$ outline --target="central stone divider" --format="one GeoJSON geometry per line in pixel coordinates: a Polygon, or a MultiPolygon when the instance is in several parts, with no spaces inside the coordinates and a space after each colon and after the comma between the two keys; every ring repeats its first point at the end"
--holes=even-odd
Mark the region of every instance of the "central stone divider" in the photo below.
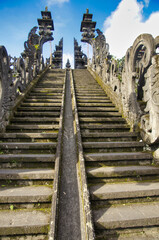
{"type": "Polygon", "coordinates": [[[50,240],[58,239],[57,238],[57,231],[58,231],[57,227],[58,223],[59,207],[59,199],[60,181],[61,168],[62,152],[63,131],[64,123],[64,107],[66,96],[66,71],[65,69],[65,73],[64,82],[62,96],[61,109],[59,123],[59,130],[58,135],[56,152],[55,159],[55,165],[54,184],[54,193],[52,199],[51,213],[50,226],[50,230],[48,235],[49,239],[50,240]]]}
{"type": "Polygon", "coordinates": [[[84,240],[91,240],[95,239],[92,217],[90,205],[89,195],[87,181],[86,175],[85,162],[83,153],[82,140],[80,131],[80,127],[79,123],[77,106],[73,76],[72,70],[70,74],[71,80],[71,85],[72,103],[72,107],[74,119],[74,131],[76,136],[77,150],[77,156],[78,160],[77,165],[78,181],[79,195],[80,206],[81,224],[81,239],[84,240]]]}

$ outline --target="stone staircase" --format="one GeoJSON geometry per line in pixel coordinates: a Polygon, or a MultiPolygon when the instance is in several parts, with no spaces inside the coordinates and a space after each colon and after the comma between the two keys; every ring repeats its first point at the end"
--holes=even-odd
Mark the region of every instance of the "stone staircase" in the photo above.
{"type": "MultiPolygon", "coordinates": [[[[68,196],[76,196],[79,190],[75,185],[76,177],[76,149],[71,149],[74,136],[73,127],[74,121],[72,113],[66,106],[71,104],[71,97],[69,79],[64,70],[57,70],[49,69],[42,79],[41,77],[16,108],[5,133],[0,133],[0,240],[47,240],[50,227],[50,220],[52,221],[52,213],[59,212],[59,217],[63,206],[64,218],[57,219],[55,226],[58,230],[58,238],[66,239],[67,234],[61,234],[64,228],[58,228],[62,224],[74,227],[75,233],[75,217],[73,222],[69,219],[67,224],[63,224],[61,219],[68,219],[74,211],[74,217],[79,211],[78,196],[75,206],[70,209],[67,199],[72,203],[68,196]],[[63,141],[62,160],[60,168],[64,179],[60,181],[60,195],[58,209],[53,209],[52,201],[54,194],[53,182],[58,175],[55,169],[55,165],[57,154],[57,146],[61,144],[58,140],[60,130],[61,109],[65,109],[64,134],[63,141]],[[65,101],[65,107],[63,104],[65,84],[67,78],[65,101]],[[76,205],[78,210],[75,212],[76,205]]],[[[122,240],[155,240],[159,239],[159,170],[154,164],[152,154],[148,152],[138,133],[130,132],[130,127],[102,89],[87,70],[73,70],[73,74],[82,141],[90,199],[92,215],[95,232],[95,239],[122,240]]],[[[76,218],[76,231],[80,222],[80,217],[76,218]]],[[[72,235],[67,239],[73,239],[77,234],[72,235]]],[[[81,239],[79,229],[77,239],[81,239]]]]}
{"type": "Polygon", "coordinates": [[[159,239],[159,229],[158,231],[159,222],[159,168],[154,166],[152,154],[146,151],[144,144],[138,135],[138,133],[130,132],[130,128],[104,91],[93,78],[87,70],[74,70],[73,72],[76,96],[79,119],[84,153],[88,184],[90,195],[91,206],[95,231],[95,239],[107,239],[111,240],[120,239],[124,240],[129,239],[143,239],[147,240],[154,239],[159,239]]]}
{"type": "Polygon", "coordinates": [[[53,191],[54,170],[58,132],[63,89],[65,72],[64,70],[49,70],[36,84],[17,107],[5,133],[0,133],[0,219],[0,239],[30,239],[41,240],[48,239],[48,235],[51,213],[51,206],[53,191]]]}

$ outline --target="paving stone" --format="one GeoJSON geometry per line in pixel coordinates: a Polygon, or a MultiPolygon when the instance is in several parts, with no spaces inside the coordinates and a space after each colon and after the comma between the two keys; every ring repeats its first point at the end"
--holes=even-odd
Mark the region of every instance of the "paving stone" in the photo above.
{"type": "Polygon", "coordinates": [[[53,191],[50,187],[44,186],[27,186],[25,187],[20,187],[4,188],[4,187],[0,189],[0,203],[15,203],[40,202],[47,202],[51,200],[51,197],[53,193],[53,191]]]}
{"type": "Polygon", "coordinates": [[[16,210],[10,211],[2,210],[4,211],[0,211],[0,235],[13,235],[22,234],[20,235],[28,234],[32,234],[47,233],[48,231],[49,221],[50,215],[48,212],[44,211],[36,210],[32,211],[24,210],[16,210]]]}
{"type": "Polygon", "coordinates": [[[88,176],[91,177],[102,177],[100,178],[106,177],[110,177],[125,176],[129,176],[146,175],[155,175],[159,174],[159,168],[155,167],[147,166],[125,166],[121,167],[109,167],[91,168],[87,169],[88,176]]]}
{"type": "Polygon", "coordinates": [[[144,204],[140,203],[142,204],[134,204],[122,206],[114,206],[106,208],[102,208],[98,210],[94,210],[93,213],[95,223],[96,227],[101,229],[104,228],[108,229],[125,228],[135,227],[152,226],[159,225],[159,203],[152,203],[144,204]]]}
{"type": "Polygon", "coordinates": [[[159,196],[159,182],[135,182],[131,183],[127,183],[109,184],[101,184],[95,185],[90,187],[90,192],[92,200],[93,199],[101,199],[105,200],[110,199],[120,199],[133,198],[142,197],[155,196],[159,196]]]}
{"type": "Polygon", "coordinates": [[[0,169],[0,179],[8,179],[12,180],[21,179],[27,180],[28,179],[53,179],[54,175],[54,170],[52,169],[28,169],[24,168],[26,169],[0,169]]]}

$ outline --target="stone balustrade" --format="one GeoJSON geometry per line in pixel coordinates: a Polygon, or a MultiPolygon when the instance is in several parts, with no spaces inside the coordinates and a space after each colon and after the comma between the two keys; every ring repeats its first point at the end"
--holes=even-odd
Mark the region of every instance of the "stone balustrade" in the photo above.
{"type": "Polygon", "coordinates": [[[159,46],[159,37],[154,38],[149,34],[142,34],[136,38],[132,46],[128,49],[124,58],[121,61],[113,59],[109,52],[109,46],[106,42],[104,34],[99,30],[97,30],[98,36],[89,42],[92,46],[93,50],[93,55],[92,62],[89,62],[88,69],[94,74],[96,74],[96,78],[100,78],[104,84],[106,91],[108,91],[111,98],[119,108],[123,115],[131,126],[132,130],[139,128],[143,139],[150,145],[159,141],[159,129],[158,125],[159,121],[159,56],[156,51],[159,46]]]}

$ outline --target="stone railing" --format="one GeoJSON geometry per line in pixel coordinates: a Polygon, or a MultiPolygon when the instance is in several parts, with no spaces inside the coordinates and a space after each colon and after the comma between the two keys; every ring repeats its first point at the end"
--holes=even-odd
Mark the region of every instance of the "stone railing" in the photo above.
{"type": "Polygon", "coordinates": [[[40,59],[32,64],[31,63],[31,59],[27,56],[24,58],[21,57],[12,59],[15,60],[12,62],[10,61],[12,58],[8,56],[7,50],[4,46],[0,46],[0,130],[3,131],[5,130],[5,127],[8,121],[10,111],[12,107],[13,107],[18,96],[22,94],[31,81],[36,77],[38,73],[44,69],[44,65],[42,60],[40,59]]]}
{"type": "Polygon", "coordinates": [[[149,34],[142,34],[135,39],[133,46],[128,49],[124,58],[121,61],[113,59],[109,52],[109,47],[102,32],[98,30],[98,37],[91,39],[90,43],[93,48],[93,56],[92,61],[89,65],[88,68],[92,73],[96,75],[96,78],[100,78],[110,95],[112,100],[116,103],[120,110],[131,126],[132,130],[138,128],[140,129],[143,138],[148,144],[153,144],[159,141],[159,56],[156,51],[159,46],[159,37],[154,38],[149,34]]]}

